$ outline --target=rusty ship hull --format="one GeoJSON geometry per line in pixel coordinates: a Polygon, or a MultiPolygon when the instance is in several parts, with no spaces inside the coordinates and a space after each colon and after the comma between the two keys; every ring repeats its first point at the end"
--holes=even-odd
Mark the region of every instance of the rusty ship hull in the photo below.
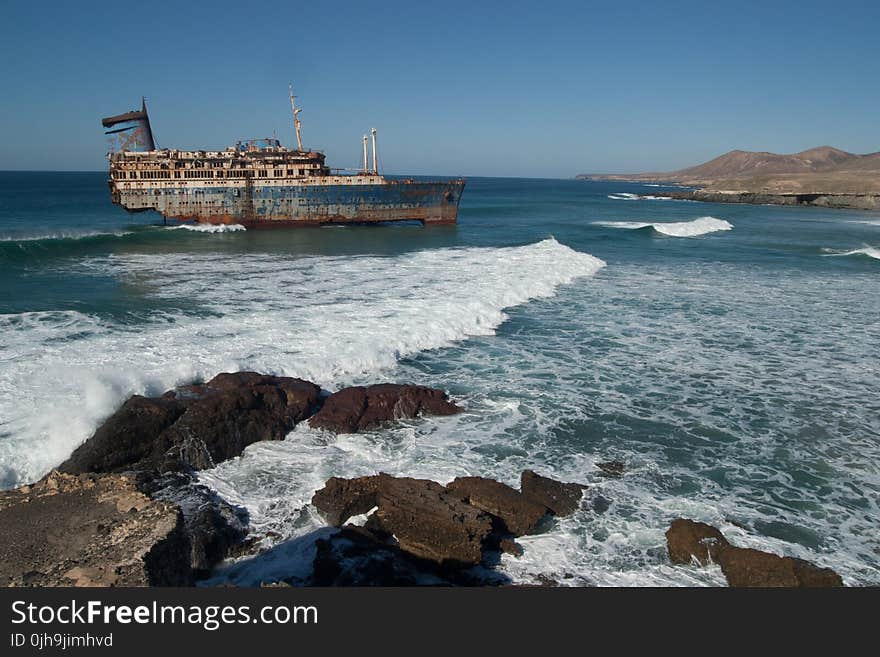
{"type": "Polygon", "coordinates": [[[332,169],[326,165],[324,152],[302,147],[299,114],[291,88],[290,97],[296,132],[297,148],[286,148],[275,138],[244,140],[223,150],[157,149],[144,100],[140,109],[103,119],[102,124],[111,138],[109,186],[112,202],[131,212],[156,211],[167,219],[214,224],[240,224],[247,227],[294,226],[341,223],[374,223],[415,220],[427,224],[452,224],[456,222],[458,206],[465,184],[463,179],[432,181],[388,178],[379,174],[376,147],[376,129],[372,130],[372,167],[368,159],[368,137],[363,135],[363,169],[343,175],[344,169],[332,169]]]}
{"type": "Polygon", "coordinates": [[[425,224],[456,224],[458,206],[465,184],[463,180],[436,181],[398,180],[368,175],[354,176],[322,176],[304,180],[203,180],[180,183],[169,181],[110,180],[111,198],[114,203],[132,212],[154,210],[167,219],[215,224],[240,224],[247,227],[298,226],[343,223],[373,223],[399,221],[419,221],[425,224]]]}

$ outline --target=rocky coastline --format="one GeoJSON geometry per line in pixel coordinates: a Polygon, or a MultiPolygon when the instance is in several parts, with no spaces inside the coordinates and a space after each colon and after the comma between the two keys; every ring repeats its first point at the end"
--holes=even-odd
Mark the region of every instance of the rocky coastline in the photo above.
{"type": "MultiPolygon", "coordinates": [[[[132,396],[56,469],[36,483],[0,493],[0,586],[190,586],[207,577],[224,560],[253,556],[261,550],[248,529],[248,512],[227,502],[197,480],[194,473],[240,455],[247,446],[259,441],[284,439],[300,421],[325,432],[346,433],[379,429],[391,422],[427,415],[451,415],[463,411],[441,390],[406,383],[348,387],[329,395],[309,381],[245,372],[220,374],[206,383],[183,386],[157,397],[132,396]]],[[[554,519],[580,511],[603,513],[610,502],[578,482],[562,482],[527,469],[521,475],[519,489],[483,476],[459,477],[447,483],[379,473],[357,478],[330,477],[310,502],[327,524],[330,532],[316,540],[310,586],[497,585],[511,583],[495,568],[503,552],[518,557],[525,552],[517,537],[553,531],[554,519]]],[[[730,586],[843,586],[840,575],[802,560],[734,546],[716,528],[686,519],[675,519],[666,534],[669,560],[674,564],[719,564],[730,586]]],[[[615,461],[598,464],[600,476],[625,477],[626,464],[615,461]]],[[[263,584],[303,583],[283,578],[263,584]]]]}
{"type": "Polygon", "coordinates": [[[703,189],[678,191],[658,191],[654,195],[661,198],[717,203],[730,203],[760,205],[809,206],[833,209],[866,210],[880,210],[880,195],[874,194],[802,193],[779,193],[736,191],[715,191],[703,189]]]}

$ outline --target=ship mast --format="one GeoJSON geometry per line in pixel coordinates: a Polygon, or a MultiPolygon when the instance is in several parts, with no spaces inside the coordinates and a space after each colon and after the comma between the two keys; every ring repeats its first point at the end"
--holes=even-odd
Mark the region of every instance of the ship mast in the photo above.
{"type": "Polygon", "coordinates": [[[301,137],[301,123],[298,117],[299,113],[303,110],[297,108],[295,104],[295,97],[292,90],[292,83],[289,83],[289,93],[293,117],[298,150],[302,151],[303,149],[301,137]]]}

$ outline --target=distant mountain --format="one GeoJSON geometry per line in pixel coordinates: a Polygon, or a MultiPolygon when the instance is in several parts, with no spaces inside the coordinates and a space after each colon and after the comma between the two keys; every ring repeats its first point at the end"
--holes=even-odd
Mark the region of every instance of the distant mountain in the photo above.
{"type": "Polygon", "coordinates": [[[842,171],[880,171],[880,152],[858,155],[828,146],[821,146],[790,155],[767,152],[757,152],[733,150],[703,164],[675,171],[662,173],[618,174],[580,174],[579,178],[618,180],[661,180],[692,183],[701,181],[782,174],[822,173],[842,171]]]}

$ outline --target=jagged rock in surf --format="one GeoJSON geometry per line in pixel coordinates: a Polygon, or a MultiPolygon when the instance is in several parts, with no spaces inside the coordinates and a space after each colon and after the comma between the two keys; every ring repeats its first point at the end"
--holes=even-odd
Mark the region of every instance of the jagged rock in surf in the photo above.
{"type": "Polygon", "coordinates": [[[329,396],[324,402],[321,410],[309,419],[309,426],[339,433],[351,433],[376,428],[389,421],[416,417],[421,414],[432,415],[449,415],[461,412],[461,408],[450,402],[444,391],[423,386],[400,384],[378,384],[369,386],[358,386],[343,389],[329,396]]]}
{"type": "Polygon", "coordinates": [[[586,486],[576,483],[566,483],[542,476],[530,470],[526,470],[521,475],[521,490],[523,495],[547,507],[554,515],[561,516],[569,515],[578,509],[586,486]]]}
{"type": "Polygon", "coordinates": [[[165,472],[207,468],[240,454],[249,445],[260,440],[281,440],[298,423],[313,413],[319,400],[320,388],[315,384],[295,378],[271,376],[250,372],[220,374],[203,385],[195,385],[168,392],[159,398],[132,397],[60,466],[59,470],[72,473],[93,472],[119,472],[129,470],[149,470],[165,472]]]}
{"type": "Polygon", "coordinates": [[[247,534],[248,515],[244,510],[230,504],[206,486],[196,483],[191,475],[184,473],[168,473],[161,475],[141,472],[137,474],[137,488],[152,499],[165,501],[177,505],[183,516],[185,529],[190,546],[190,565],[195,579],[207,577],[215,565],[227,557],[236,553],[244,544],[247,534]]]}
{"type": "Polygon", "coordinates": [[[695,560],[701,565],[706,565],[710,563],[718,563],[718,557],[722,548],[730,545],[722,533],[716,528],[707,524],[687,519],[675,519],[666,533],[667,549],[672,563],[689,564],[695,560]]]}
{"type": "Polygon", "coordinates": [[[802,559],[791,557],[781,557],[777,555],[753,549],[728,546],[721,551],[719,558],[722,571],[731,587],[843,587],[842,577],[831,569],[820,567],[802,559]]]}
{"type": "Polygon", "coordinates": [[[817,566],[807,561],[792,557],[783,557],[759,550],[732,546],[719,530],[711,525],[686,519],[675,519],[666,534],[670,559],[675,563],[689,564],[695,561],[702,565],[710,563],[719,564],[730,587],[843,587],[842,577],[831,569],[817,566]]]}
{"type": "Polygon", "coordinates": [[[317,540],[311,586],[412,586],[420,584],[447,584],[436,575],[426,573],[424,569],[409,559],[397,546],[366,528],[346,525],[341,531],[328,538],[317,540]]]}
{"type": "Polygon", "coordinates": [[[349,479],[333,477],[328,480],[323,488],[315,492],[311,502],[321,513],[328,524],[339,527],[343,525],[349,518],[366,513],[377,506],[379,498],[379,489],[386,475],[360,477],[349,479]]]}
{"type": "Polygon", "coordinates": [[[483,477],[459,477],[446,486],[447,490],[460,497],[463,501],[500,519],[506,531],[516,536],[536,533],[539,525],[550,510],[544,505],[505,484],[483,477]]]}
{"type": "Polygon", "coordinates": [[[139,491],[134,480],[124,475],[65,474],[54,471],[35,484],[0,493],[0,586],[181,586],[191,584],[190,547],[181,512],[174,504],[151,499],[139,491]]]}
{"type": "Polygon", "coordinates": [[[597,463],[597,466],[603,475],[609,477],[621,477],[624,473],[626,468],[624,463],[621,461],[609,461],[607,462],[603,462],[597,463]]]}
{"type": "MultiPolygon", "coordinates": [[[[338,562],[341,555],[356,551],[362,560],[370,550],[378,550],[377,562],[365,562],[365,569],[378,569],[394,582],[404,571],[409,578],[413,571],[390,563],[395,559],[404,558],[416,566],[419,573],[439,577],[444,581],[458,583],[477,583],[466,571],[477,564],[489,565],[489,557],[501,551],[517,556],[523,554],[523,547],[513,540],[517,536],[540,531],[542,520],[553,511],[529,495],[494,480],[480,477],[459,477],[445,487],[434,481],[378,474],[350,479],[332,477],[312,498],[313,506],[333,525],[340,526],[353,516],[369,513],[365,524],[356,537],[349,535],[337,545],[332,540],[322,548],[321,559],[338,562]]],[[[576,507],[584,488],[578,484],[566,484],[531,473],[523,473],[529,485],[564,513],[576,507]]],[[[320,575],[319,581],[354,581],[356,574],[349,566],[339,563],[331,568],[326,563],[318,564],[333,576],[320,575]]]]}

